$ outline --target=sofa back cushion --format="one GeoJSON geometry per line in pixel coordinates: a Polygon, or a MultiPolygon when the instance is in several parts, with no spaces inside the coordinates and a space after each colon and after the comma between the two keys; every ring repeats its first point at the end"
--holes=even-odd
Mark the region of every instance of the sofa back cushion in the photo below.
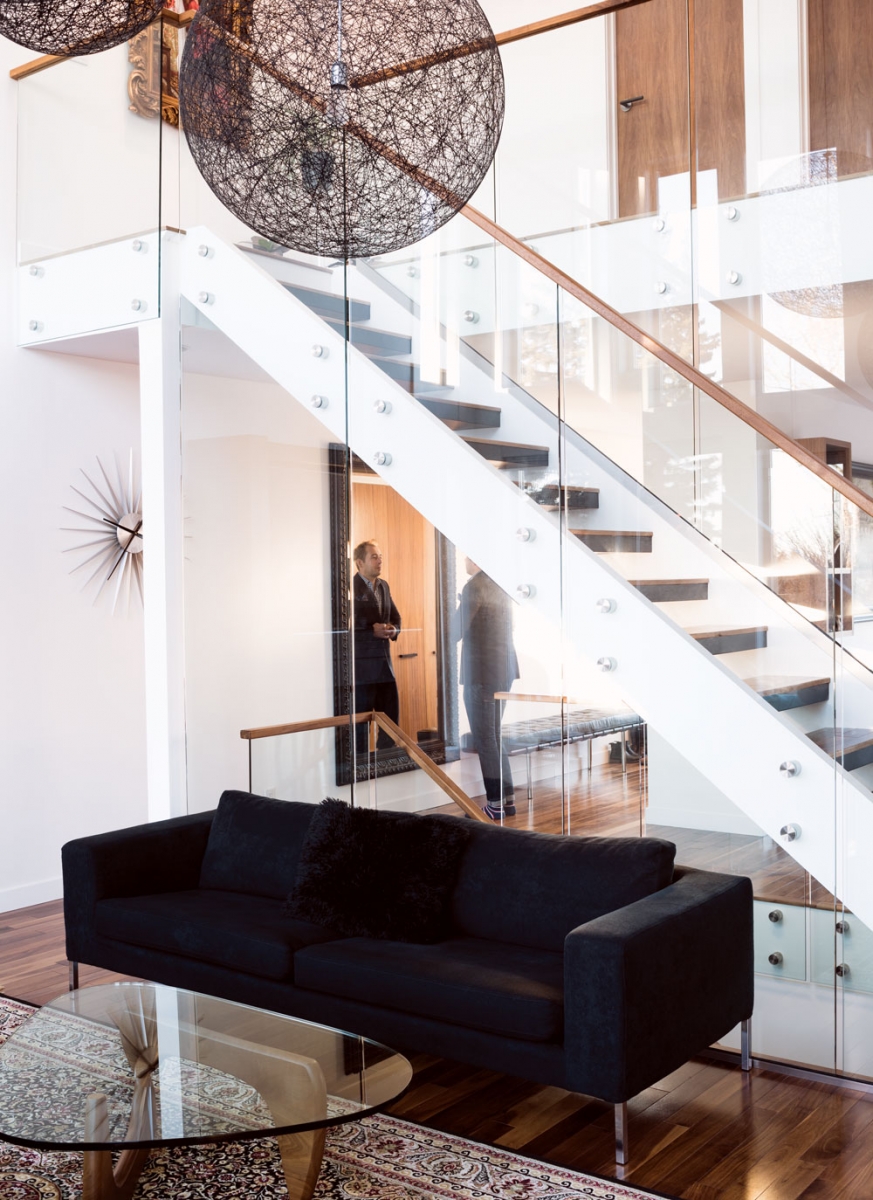
{"type": "Polygon", "coordinates": [[[272,799],[237,791],[226,791],[222,794],[211,828],[201,868],[199,884],[201,888],[250,894],[279,900],[285,898],[294,885],[300,853],[316,805],[272,799]]]}
{"type": "Polygon", "coordinates": [[[547,950],[562,950],[565,936],[577,926],[634,902],[667,886],[672,880],[675,844],[656,838],[614,838],[558,836],[468,823],[472,826],[470,841],[463,859],[453,898],[453,919],[458,931],[470,936],[547,950]]]}

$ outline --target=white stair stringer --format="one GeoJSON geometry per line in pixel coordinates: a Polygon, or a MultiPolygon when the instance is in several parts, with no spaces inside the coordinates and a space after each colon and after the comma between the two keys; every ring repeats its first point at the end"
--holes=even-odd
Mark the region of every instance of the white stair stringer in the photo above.
{"type": "MultiPolygon", "coordinates": [[[[316,414],[335,437],[345,441],[450,540],[463,547],[510,595],[518,597],[520,586],[532,589],[523,601],[554,626],[561,621],[561,535],[554,520],[370,361],[243,255],[202,228],[190,230],[182,245],[181,293],[264,370],[304,405],[321,396],[316,414]],[[516,534],[523,527],[535,535],[522,543],[516,534]],[[376,411],[379,401],[390,401],[390,412],[376,411]],[[391,458],[379,466],[378,453],[391,458]]],[[[625,699],[722,792],[775,840],[784,824],[795,824],[803,832],[787,849],[801,865],[873,928],[873,883],[859,852],[836,863],[835,778],[840,779],[841,822],[856,848],[873,846],[873,802],[783,714],[779,714],[630,585],[610,564],[567,535],[563,547],[563,583],[575,606],[566,628],[578,651],[590,660],[615,659],[614,679],[625,699]],[[603,595],[617,599],[616,611],[603,616],[596,605],[603,595]],[[791,779],[782,778],[779,768],[784,761],[796,761],[801,771],[791,779]]]]}

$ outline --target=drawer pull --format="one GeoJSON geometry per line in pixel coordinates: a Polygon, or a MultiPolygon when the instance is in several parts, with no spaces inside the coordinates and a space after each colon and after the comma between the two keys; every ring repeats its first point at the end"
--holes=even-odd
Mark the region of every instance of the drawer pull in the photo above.
{"type": "Polygon", "coordinates": [[[781,966],[783,963],[783,956],[781,952],[775,951],[768,956],[768,962],[773,966],[781,966]]]}
{"type": "Polygon", "coordinates": [[[782,911],[778,909],[774,909],[769,912],[768,917],[769,921],[773,923],[780,923],[783,919],[783,915],[782,911]]]}

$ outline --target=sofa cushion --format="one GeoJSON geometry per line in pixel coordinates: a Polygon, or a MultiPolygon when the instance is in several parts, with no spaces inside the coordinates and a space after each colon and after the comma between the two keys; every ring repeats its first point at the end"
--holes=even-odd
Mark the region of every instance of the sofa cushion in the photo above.
{"type": "Polygon", "coordinates": [[[561,1042],[563,1035],[563,955],[472,938],[458,938],[432,945],[416,945],[356,937],[300,950],[295,958],[295,982],[297,986],[466,1027],[534,1042],[561,1042]]]}
{"type": "Polygon", "coordinates": [[[350,807],[342,801],[328,799],[319,806],[309,826],[299,862],[297,880],[288,900],[288,911],[295,917],[337,929],[349,936],[365,936],[396,941],[430,943],[443,940],[452,933],[451,895],[469,838],[468,822],[350,807]]]}
{"type": "Polygon", "coordinates": [[[317,806],[310,804],[272,799],[237,791],[225,791],[221,797],[210,832],[200,874],[200,887],[283,900],[294,885],[299,856],[307,829],[317,806]]]}
{"type": "Polygon", "coordinates": [[[671,842],[653,838],[609,838],[560,836],[467,823],[471,828],[470,843],[464,856],[453,897],[453,918],[458,932],[472,937],[504,941],[547,950],[562,951],[565,936],[577,926],[636,901],[671,884],[675,847],[671,842]]]}
{"type": "Polygon", "coordinates": [[[293,956],[297,949],[336,936],[333,932],[308,923],[289,919],[282,902],[258,897],[205,889],[103,900],[96,905],[96,929],[98,934],[113,940],[152,948],[227,967],[266,979],[289,980],[293,979],[293,956]]]}

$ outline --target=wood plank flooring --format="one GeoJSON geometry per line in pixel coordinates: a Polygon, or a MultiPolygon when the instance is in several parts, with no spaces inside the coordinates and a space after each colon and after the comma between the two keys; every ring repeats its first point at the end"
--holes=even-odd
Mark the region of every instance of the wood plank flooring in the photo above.
{"type": "MultiPolygon", "coordinates": [[[[589,1098],[440,1059],[418,1055],[413,1085],[392,1110],[396,1115],[451,1133],[500,1146],[571,1168],[625,1181],[685,1200],[873,1200],[873,1096],[754,1070],[747,1076],[734,1067],[708,1061],[692,1061],[629,1104],[631,1165],[621,1170],[613,1163],[613,1109],[589,1098]]],[[[67,971],[60,901],[0,915],[0,991],[39,1005],[67,989],[67,971]]],[[[672,829],[662,831],[679,845],[679,861],[749,873],[784,902],[802,902],[814,892],[807,877],[780,848],[756,839],[729,838],[672,829]]],[[[563,819],[573,833],[639,834],[645,811],[645,772],[632,764],[626,776],[611,766],[572,777],[570,803],[563,819]]],[[[531,810],[520,791],[515,826],[561,831],[562,816],[560,789],[537,783],[531,810]]],[[[81,985],[122,978],[93,968],[81,968],[81,985]]]]}

